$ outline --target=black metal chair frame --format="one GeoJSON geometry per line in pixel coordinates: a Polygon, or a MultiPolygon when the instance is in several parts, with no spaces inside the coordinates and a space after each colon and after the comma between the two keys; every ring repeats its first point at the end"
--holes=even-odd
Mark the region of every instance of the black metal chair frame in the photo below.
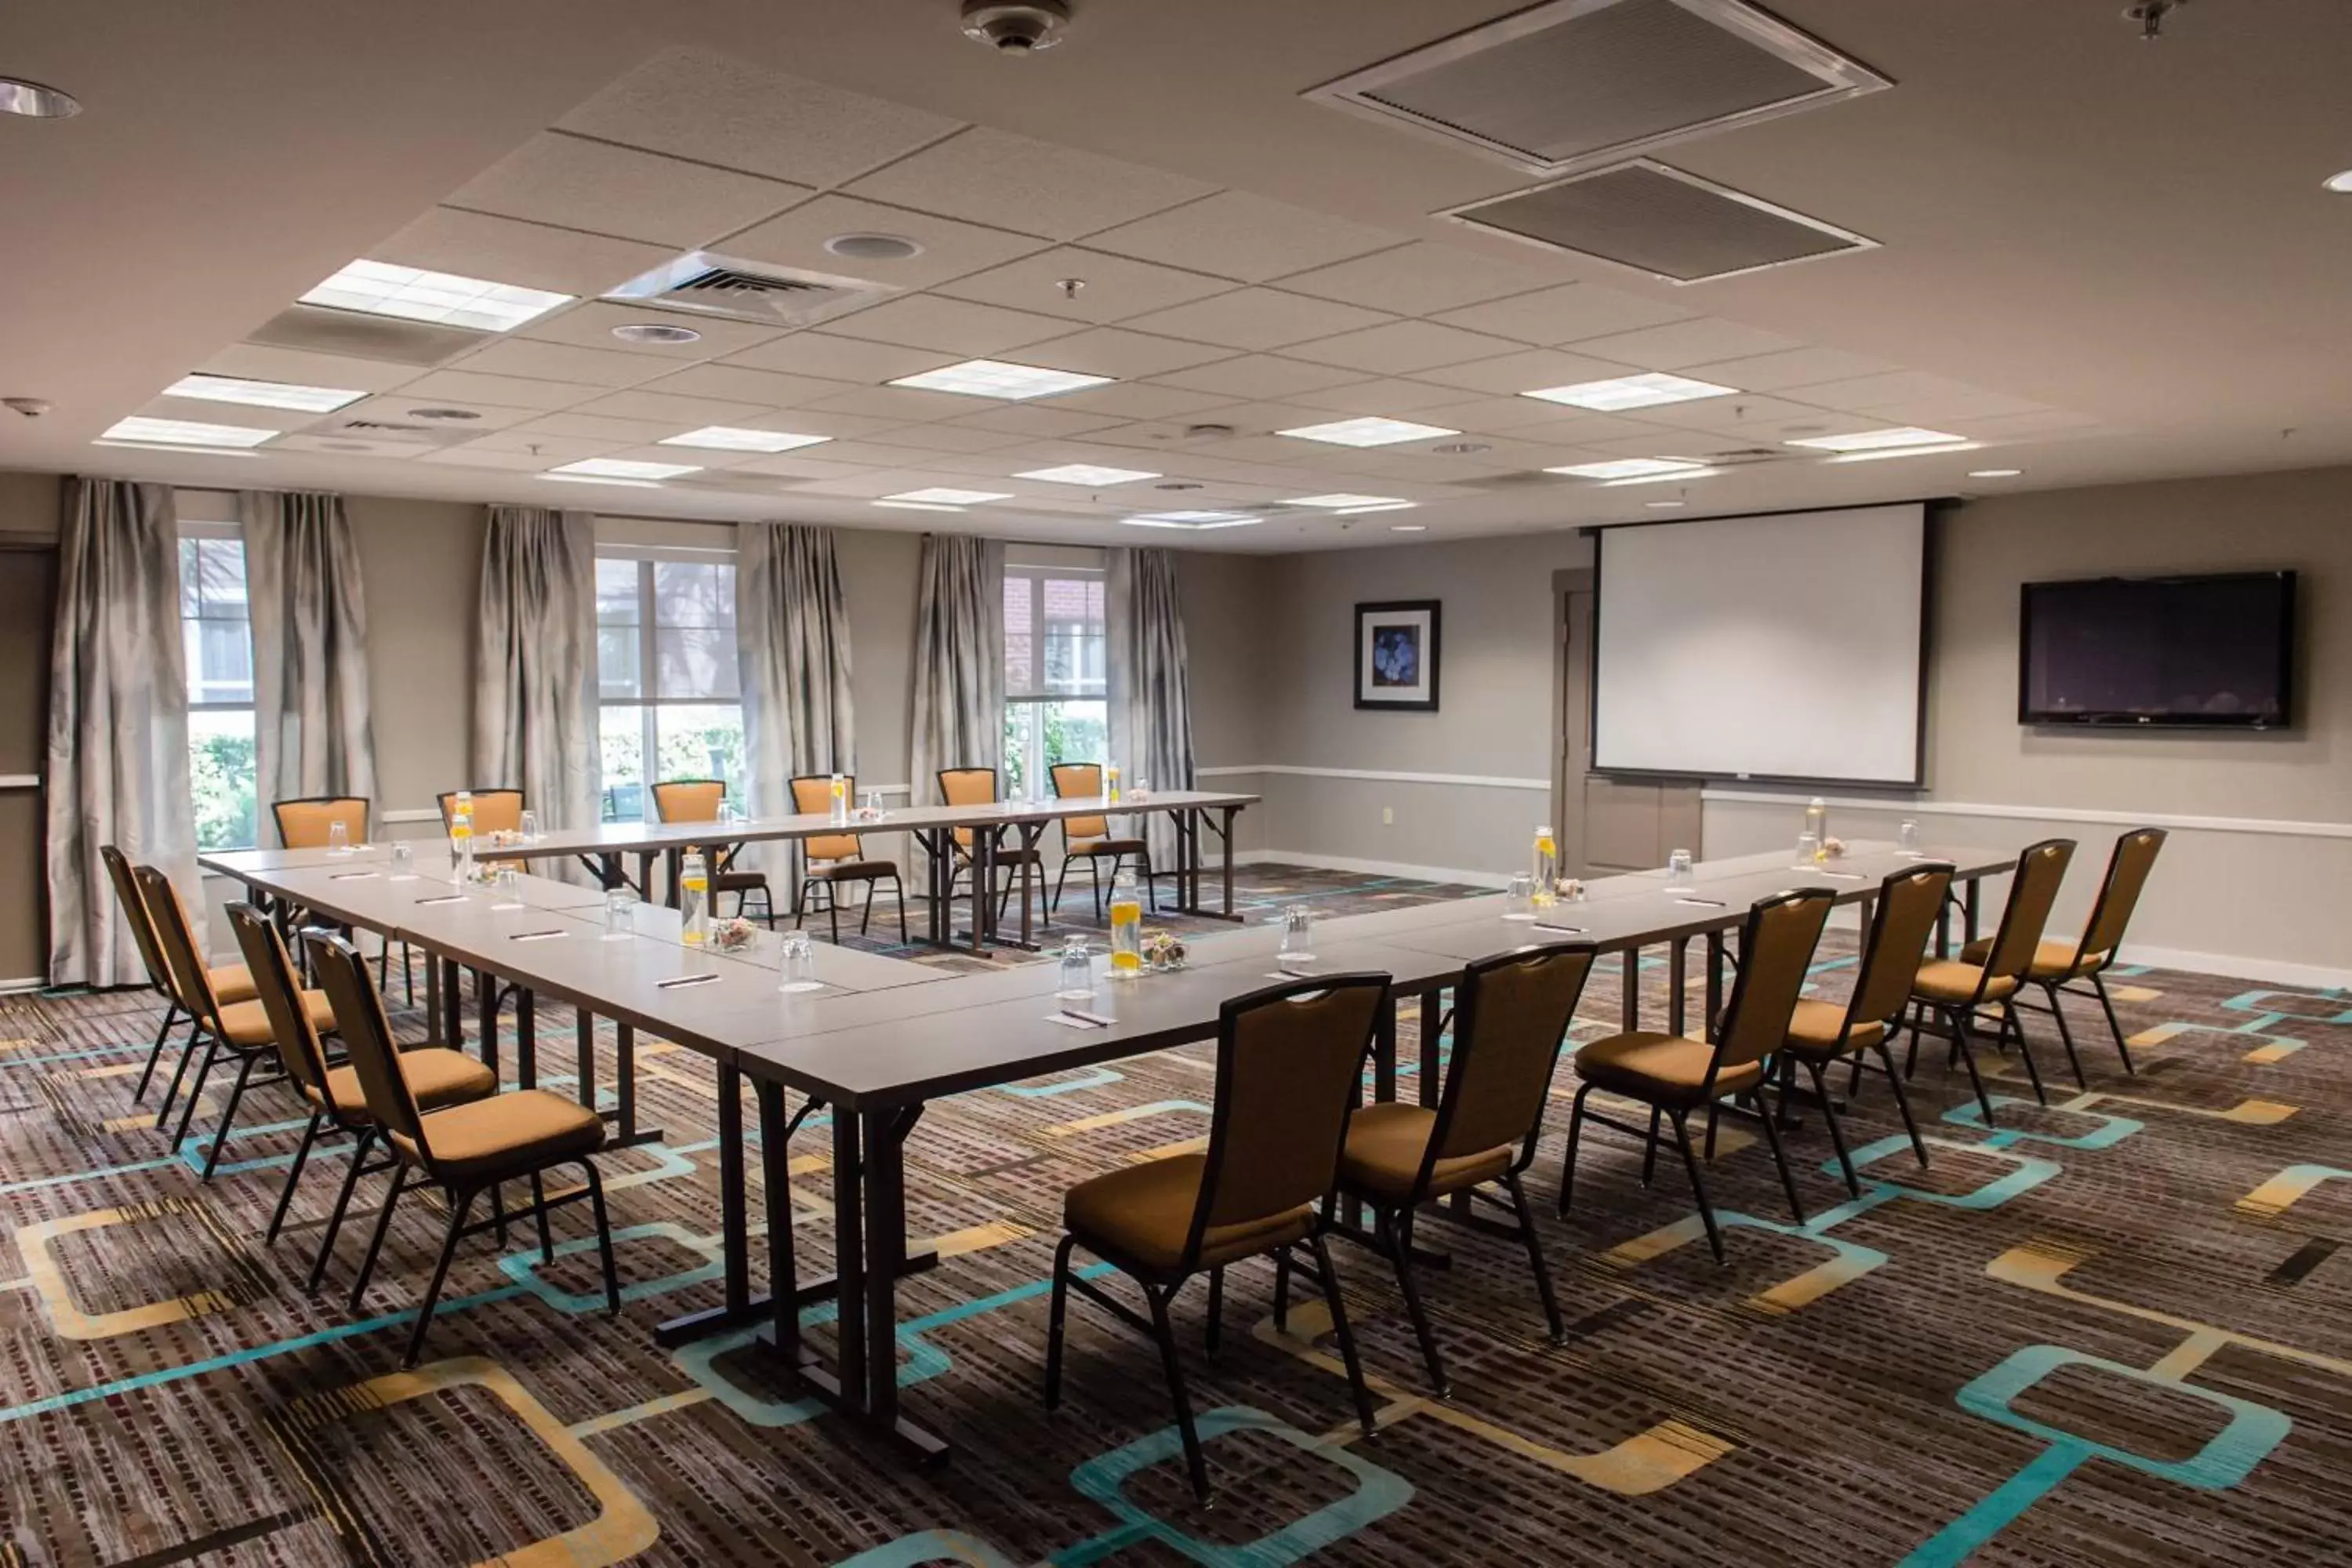
{"type": "MultiPolygon", "coordinates": [[[[2039,1105],[2048,1105],[2047,1092],[2015,1007],[2016,995],[2029,982],[2021,975],[2010,996],[1992,1002],[1985,994],[1995,977],[1990,960],[2000,952],[2016,911],[2019,879],[2013,877],[2010,894],[1980,973],[1976,994],[1962,1003],[1944,1003],[1915,995],[1910,1009],[1910,1039],[1904,1068],[1906,1078],[1916,1069],[1918,1043],[1923,1035],[1948,1040],[1950,1058],[1957,1058],[1965,1068],[1987,1128],[1997,1125],[1995,1111],[1972,1048],[1971,1038],[1981,1012],[1989,1006],[1998,1009],[1993,1046],[2003,1054],[2013,1037],[2039,1105]]],[[[2020,865],[2046,848],[2060,845],[2070,860],[2075,842],[2056,838],[2038,841],[2019,852],[2020,865]]],[[[2074,1066],[2079,1081],[2079,1061],[2074,1066]]]]}
{"type": "MultiPolygon", "coordinates": [[[[837,946],[840,941],[838,889],[845,882],[863,882],[866,889],[857,934],[868,934],[874,901],[881,881],[887,880],[893,887],[901,934],[900,945],[909,945],[905,889],[895,861],[880,862],[891,868],[887,872],[864,877],[831,877],[811,871],[806,840],[801,842],[802,872],[796,882],[793,901],[793,929],[802,929],[806,915],[813,910],[808,898],[813,887],[824,886],[827,896],[822,911],[828,915],[831,939],[837,946]]],[[[833,774],[796,776],[791,783],[795,808],[799,808],[798,785],[808,779],[829,780],[833,774]]],[[[843,831],[855,839],[861,838],[853,824],[843,831]]],[[[854,775],[844,774],[850,782],[854,792],[854,775]]]]}
{"type": "MultiPolygon", "coordinates": [[[[1103,888],[1099,861],[1107,856],[1111,859],[1113,882],[1122,863],[1129,858],[1137,859],[1150,911],[1157,915],[1157,885],[1148,846],[1140,851],[1108,851],[1099,847],[1073,850],[1068,818],[1061,822],[1064,853],[1046,906],[1047,920],[1055,919],[1073,860],[1085,860],[1089,875],[1095,920],[1098,925],[1104,920],[1103,888]]],[[[1048,770],[1056,799],[1064,798],[1058,768],[1074,764],[1056,764],[1048,770]]],[[[1096,767],[1099,775],[1100,764],[1082,763],[1075,765],[1096,767]]],[[[1109,826],[1105,813],[1106,829],[1109,826]]]]}

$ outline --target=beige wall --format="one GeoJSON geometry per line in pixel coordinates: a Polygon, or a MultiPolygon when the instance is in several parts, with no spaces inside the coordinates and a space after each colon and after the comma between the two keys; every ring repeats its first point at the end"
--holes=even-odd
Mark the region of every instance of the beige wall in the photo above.
{"type": "MultiPolygon", "coordinates": [[[[60,480],[54,475],[0,473],[0,779],[37,776],[46,768],[46,724],[57,558],[53,544],[59,521],[60,480]]],[[[0,863],[11,869],[0,881],[0,984],[30,979],[44,973],[47,951],[44,908],[42,795],[37,788],[0,784],[0,863]]]]}

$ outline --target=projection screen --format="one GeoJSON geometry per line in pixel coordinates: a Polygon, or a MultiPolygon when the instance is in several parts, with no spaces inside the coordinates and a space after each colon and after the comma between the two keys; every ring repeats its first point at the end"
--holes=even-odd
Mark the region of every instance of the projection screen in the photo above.
{"type": "Polygon", "coordinates": [[[1926,506],[1908,504],[1612,528],[1600,531],[1593,670],[1593,765],[1597,770],[1747,779],[1917,785],[1920,779],[1926,506]]]}

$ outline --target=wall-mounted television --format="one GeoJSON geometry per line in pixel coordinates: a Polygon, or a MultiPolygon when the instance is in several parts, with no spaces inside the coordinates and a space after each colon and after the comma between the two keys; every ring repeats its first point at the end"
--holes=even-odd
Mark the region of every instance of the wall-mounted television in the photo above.
{"type": "Polygon", "coordinates": [[[2110,578],[2032,583],[2022,585],[2019,716],[2021,723],[2128,728],[2282,728],[2291,725],[2296,574],[2289,571],[2157,578],[2110,578]]]}

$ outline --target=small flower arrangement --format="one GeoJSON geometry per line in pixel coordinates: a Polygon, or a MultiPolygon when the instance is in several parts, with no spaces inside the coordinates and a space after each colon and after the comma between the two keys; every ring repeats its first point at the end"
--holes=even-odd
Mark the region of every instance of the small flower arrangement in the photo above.
{"type": "Polygon", "coordinates": [[[1171,973],[1186,968],[1189,954],[1185,944],[1171,932],[1155,931],[1144,934],[1141,945],[1142,955],[1148,967],[1156,972],[1171,973]]]}
{"type": "Polygon", "coordinates": [[[1845,855],[1847,847],[1843,839],[1829,837],[1822,844],[1821,849],[1821,858],[1824,860],[1841,858],[1845,855]]]}
{"type": "Polygon", "coordinates": [[[749,948],[756,939],[757,929],[748,919],[739,916],[717,923],[712,927],[710,941],[712,946],[720,951],[735,952],[749,948]]]}

